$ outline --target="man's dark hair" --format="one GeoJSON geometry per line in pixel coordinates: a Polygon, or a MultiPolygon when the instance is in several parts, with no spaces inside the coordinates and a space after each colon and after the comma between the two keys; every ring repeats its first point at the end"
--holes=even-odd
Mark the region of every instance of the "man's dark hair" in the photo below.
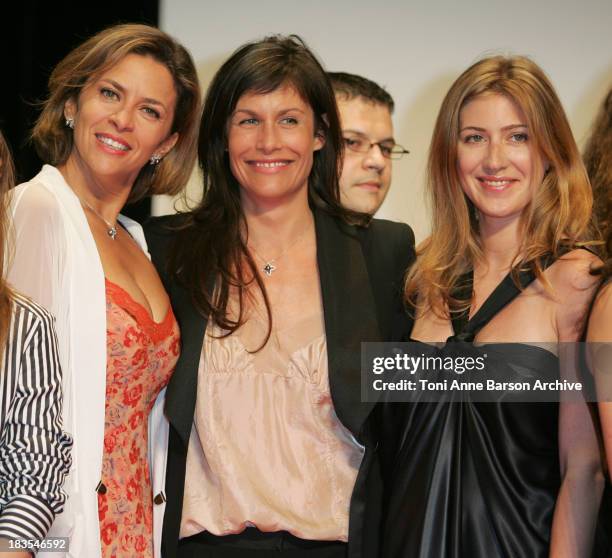
{"type": "Polygon", "coordinates": [[[342,72],[326,72],[331,81],[335,94],[350,100],[354,98],[361,97],[367,101],[386,106],[391,114],[394,108],[394,101],[390,94],[383,88],[376,83],[368,79],[358,75],[342,72]]]}

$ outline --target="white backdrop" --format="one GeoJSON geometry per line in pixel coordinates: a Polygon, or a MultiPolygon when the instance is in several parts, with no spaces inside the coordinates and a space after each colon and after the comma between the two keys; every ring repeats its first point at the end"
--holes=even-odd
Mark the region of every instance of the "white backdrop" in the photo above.
{"type": "MultiPolygon", "coordinates": [[[[407,222],[412,225],[419,241],[425,237],[429,228],[423,196],[424,171],[432,127],[443,96],[454,79],[469,65],[484,55],[494,53],[527,55],[543,67],[556,87],[581,148],[600,104],[612,83],[612,0],[429,0],[381,0],[377,2],[358,0],[231,0],[224,2],[196,0],[161,0],[160,26],[183,43],[192,53],[197,66],[202,86],[207,87],[213,74],[232,51],[243,43],[273,33],[298,33],[316,53],[327,69],[361,74],[385,86],[397,102],[394,118],[396,140],[412,152],[404,159],[394,162],[394,177],[390,193],[377,216],[407,222]]],[[[164,198],[155,200],[154,213],[170,213],[175,202],[164,198]]],[[[198,197],[198,178],[194,175],[188,187],[192,198],[198,197]]]]}

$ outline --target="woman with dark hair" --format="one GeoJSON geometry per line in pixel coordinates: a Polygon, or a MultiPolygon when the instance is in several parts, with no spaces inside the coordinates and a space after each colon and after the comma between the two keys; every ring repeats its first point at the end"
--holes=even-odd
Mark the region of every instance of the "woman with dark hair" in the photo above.
{"type": "MultiPolygon", "coordinates": [[[[612,489],[612,327],[612,228],[608,222],[608,227],[603,229],[607,258],[604,264],[594,271],[600,277],[602,282],[593,304],[589,318],[587,333],[587,360],[588,366],[595,380],[597,391],[599,419],[603,441],[603,458],[607,472],[607,480],[601,507],[596,544],[602,550],[598,555],[608,558],[612,552],[612,489]]],[[[612,188],[605,189],[596,189],[594,183],[594,191],[600,195],[595,201],[608,207],[608,215],[612,215],[612,188]]]]}
{"type": "MultiPolygon", "coordinates": [[[[576,382],[579,378],[576,342],[581,339],[587,312],[597,285],[590,271],[600,260],[589,251],[576,248],[592,240],[590,228],[592,199],[589,182],[563,108],[547,76],[533,61],[521,56],[492,56],[475,63],[458,77],[444,98],[433,133],[429,157],[429,193],[433,210],[432,234],[418,250],[417,260],[406,279],[406,297],[415,310],[415,322],[410,336],[424,352],[439,342],[441,354],[478,357],[486,361],[485,370],[471,379],[508,381],[513,388],[522,381],[576,382]]],[[[455,392],[430,403],[417,399],[403,408],[401,442],[392,470],[386,473],[389,484],[383,551],[384,558],[483,558],[588,557],[590,553],[603,483],[595,428],[588,407],[579,393],[569,402],[566,394],[545,393],[506,390],[487,399],[478,392],[455,392]]]]}
{"type": "Polygon", "coordinates": [[[10,258],[10,247],[4,243],[8,224],[7,209],[7,192],[13,184],[14,171],[8,147],[0,131],[0,558],[29,558],[37,542],[45,536],[55,516],[62,511],[66,498],[61,488],[70,467],[71,438],[61,430],[62,393],[61,376],[53,318],[46,310],[12,290],[4,278],[5,261],[10,258]]]}
{"type": "Polygon", "coordinates": [[[598,225],[604,237],[606,261],[598,271],[602,279],[602,285],[595,300],[590,317],[587,337],[587,341],[592,343],[591,366],[598,384],[598,390],[602,399],[599,404],[599,410],[603,433],[607,462],[608,474],[612,476],[612,344],[612,280],[612,88],[606,97],[594,124],[592,134],[585,150],[584,160],[592,184],[594,199],[594,214],[598,225]]]}
{"type": "Polygon", "coordinates": [[[612,247],[609,242],[608,234],[612,229],[612,87],[605,98],[593,125],[591,134],[584,152],[584,162],[593,190],[593,214],[606,242],[606,251],[608,256],[612,255],[612,247]]]}
{"type": "Polygon", "coordinates": [[[333,90],[319,62],[298,37],[271,37],[242,46],[226,61],[214,77],[206,97],[199,136],[199,162],[205,178],[203,202],[190,213],[157,220],[146,230],[152,257],[165,279],[182,332],[182,353],[167,391],[165,411],[170,423],[163,547],[166,557],[217,556],[373,556],[377,554],[380,494],[376,433],[369,418],[372,405],[360,402],[360,342],[399,337],[404,321],[400,292],[403,275],[413,256],[413,235],[409,226],[376,220],[341,208],[337,184],[343,146],[333,90]]]}
{"type": "MultiPolygon", "coordinates": [[[[60,356],[64,373],[64,425],[74,439],[74,464],[65,486],[69,497],[64,513],[57,518],[51,530],[53,536],[70,538],[69,556],[92,558],[119,556],[152,557],[160,545],[153,542],[154,508],[152,494],[163,493],[164,462],[156,463],[151,471],[148,462],[147,434],[165,444],[167,436],[159,420],[152,421],[150,430],[147,421],[156,398],[167,382],[178,356],[179,335],[168,297],[148,255],[141,225],[119,214],[124,204],[152,194],[175,193],[185,185],[194,162],[200,95],[195,66],[186,49],[160,30],[146,25],[125,24],[105,29],[74,49],[54,68],[49,81],[49,96],[33,130],[33,141],[46,164],[37,176],[13,189],[11,199],[16,250],[9,272],[11,284],[47,308],[56,317],[60,356]]],[[[154,418],[162,417],[161,407],[156,407],[154,418]]]]}

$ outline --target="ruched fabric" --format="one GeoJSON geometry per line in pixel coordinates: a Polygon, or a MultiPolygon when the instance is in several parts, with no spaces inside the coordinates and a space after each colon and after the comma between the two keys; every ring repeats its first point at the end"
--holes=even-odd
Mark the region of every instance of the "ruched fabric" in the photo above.
{"type": "Polygon", "coordinates": [[[196,413],[188,453],[181,538],[207,531],[215,535],[234,534],[253,526],[264,532],[286,531],[299,538],[310,540],[347,540],[350,497],[364,452],[335,414],[329,386],[326,341],[320,312],[287,329],[273,331],[271,338],[262,350],[255,352],[266,329],[266,323],[253,318],[230,337],[219,337],[224,331],[209,325],[205,338],[198,376],[196,413]]]}
{"type": "MultiPolygon", "coordinates": [[[[395,459],[387,474],[386,518],[383,535],[383,558],[544,558],[548,556],[554,507],[561,484],[558,437],[559,403],[520,402],[507,394],[491,402],[472,402],[469,392],[463,391],[448,395],[447,399],[434,403],[415,400],[401,405],[387,405],[384,414],[393,423],[399,444],[395,459]]],[[[483,353],[488,355],[487,375],[503,372],[507,379],[510,368],[517,374],[552,381],[559,378],[559,361],[555,354],[538,346],[523,344],[489,344],[480,347],[472,343],[478,331],[521,292],[509,275],[496,289],[471,320],[453,319],[455,334],[440,351],[454,353],[462,348],[473,356],[483,353]]],[[[534,279],[526,271],[520,278],[523,287],[534,279]]],[[[423,351],[439,350],[424,343],[423,351]]]]}

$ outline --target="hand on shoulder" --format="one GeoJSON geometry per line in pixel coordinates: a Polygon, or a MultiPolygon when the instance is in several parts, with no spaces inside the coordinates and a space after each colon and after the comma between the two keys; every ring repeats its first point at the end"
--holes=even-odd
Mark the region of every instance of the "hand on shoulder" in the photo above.
{"type": "Polygon", "coordinates": [[[600,281],[598,275],[593,275],[592,271],[601,265],[601,261],[595,254],[583,249],[575,249],[560,257],[546,272],[547,278],[551,284],[556,301],[556,324],[558,332],[559,341],[575,341],[579,340],[584,330],[587,314],[600,281]]]}
{"type": "Polygon", "coordinates": [[[595,300],[589,320],[587,337],[587,341],[596,342],[601,342],[612,343],[612,281],[606,284],[598,293],[595,300]]]}

